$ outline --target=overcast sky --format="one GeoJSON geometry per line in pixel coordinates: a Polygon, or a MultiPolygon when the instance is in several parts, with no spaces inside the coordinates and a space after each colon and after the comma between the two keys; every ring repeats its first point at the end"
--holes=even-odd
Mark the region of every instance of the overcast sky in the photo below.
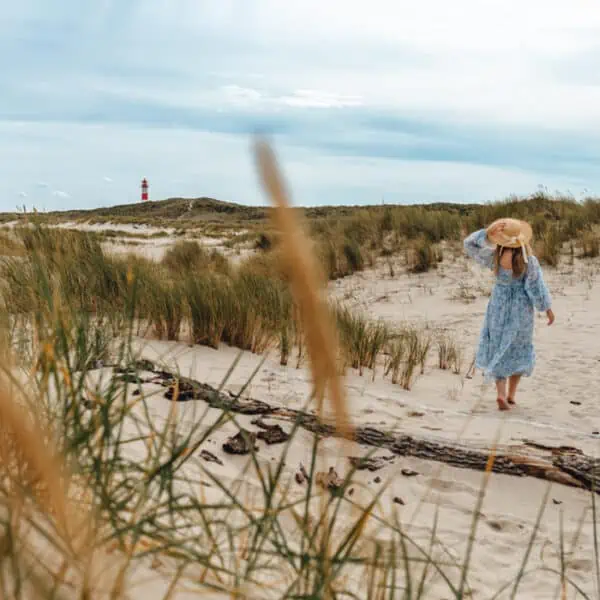
{"type": "Polygon", "coordinates": [[[151,198],[204,195],[249,204],[265,203],[256,179],[250,148],[253,131],[270,133],[280,156],[297,204],[353,204],[382,202],[487,201],[513,193],[529,194],[541,186],[574,194],[600,193],[600,3],[596,0],[388,0],[59,0],[20,0],[3,7],[0,16],[0,210],[14,210],[17,204],[44,210],[117,204],[138,200],[141,177],[149,178],[151,198]]]}

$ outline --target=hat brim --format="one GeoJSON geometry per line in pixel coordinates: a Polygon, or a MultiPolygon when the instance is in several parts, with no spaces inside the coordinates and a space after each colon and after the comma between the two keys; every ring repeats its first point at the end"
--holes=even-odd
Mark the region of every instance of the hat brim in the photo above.
{"type": "Polygon", "coordinates": [[[489,240],[493,243],[497,245],[509,248],[519,248],[521,245],[521,241],[509,242],[505,236],[501,234],[494,235],[489,233],[490,228],[499,221],[509,221],[522,235],[523,243],[529,244],[533,236],[533,232],[531,226],[525,221],[510,218],[512,219],[499,219],[493,222],[487,229],[488,233],[487,235],[489,240]]]}

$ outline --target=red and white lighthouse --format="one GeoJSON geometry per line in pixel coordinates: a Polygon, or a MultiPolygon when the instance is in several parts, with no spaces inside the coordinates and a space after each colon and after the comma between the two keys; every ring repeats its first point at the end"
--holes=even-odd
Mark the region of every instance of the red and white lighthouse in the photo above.
{"type": "Polygon", "coordinates": [[[143,178],[141,184],[141,200],[143,201],[147,201],[149,200],[148,187],[148,182],[146,178],[143,178]]]}

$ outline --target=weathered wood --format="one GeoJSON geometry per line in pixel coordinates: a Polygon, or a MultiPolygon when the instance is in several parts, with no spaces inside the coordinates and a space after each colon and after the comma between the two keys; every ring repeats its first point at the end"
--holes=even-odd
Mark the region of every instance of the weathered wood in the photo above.
{"type": "Polygon", "coordinates": [[[316,475],[316,483],[322,487],[328,489],[333,492],[337,492],[344,484],[344,479],[339,476],[334,468],[330,467],[329,471],[327,473],[323,472],[318,472],[316,475]]]}
{"type": "Polygon", "coordinates": [[[262,429],[257,434],[258,439],[261,439],[269,444],[276,444],[283,443],[289,440],[290,436],[279,424],[275,424],[271,425],[264,422],[262,418],[258,418],[253,420],[251,423],[262,429]]]}
{"type": "Polygon", "coordinates": [[[369,457],[370,458],[356,457],[349,457],[350,463],[358,470],[362,470],[367,469],[372,472],[379,470],[391,463],[395,459],[394,454],[389,456],[369,457]]]}
{"type": "Polygon", "coordinates": [[[582,484],[587,489],[593,490],[598,493],[600,489],[600,459],[593,459],[582,454],[565,453],[560,455],[555,456],[553,462],[556,467],[582,484]]]}
{"type": "Polygon", "coordinates": [[[212,462],[220,465],[223,466],[223,462],[216,456],[212,453],[207,450],[203,449],[200,453],[200,457],[204,459],[204,460],[208,462],[212,462]]]}
{"type": "MultiPolygon", "coordinates": [[[[493,472],[516,476],[529,476],[557,482],[564,485],[583,488],[600,493],[600,460],[587,456],[579,449],[567,446],[552,447],[525,440],[519,449],[534,448],[543,454],[536,456],[516,451],[514,446],[495,448],[495,457],[491,465],[493,472]]],[[[242,399],[233,394],[220,392],[207,384],[201,383],[188,378],[179,378],[167,372],[150,369],[150,365],[146,360],[143,364],[145,372],[153,372],[167,389],[165,396],[168,400],[179,401],[200,400],[212,407],[241,414],[267,416],[295,423],[299,426],[322,437],[344,437],[333,424],[323,422],[317,415],[283,407],[272,406],[265,402],[253,399],[242,399]]],[[[492,448],[477,448],[463,444],[442,443],[431,439],[382,431],[370,426],[355,428],[351,436],[352,440],[364,445],[386,449],[396,456],[409,456],[443,463],[456,467],[481,471],[487,469],[492,448]]],[[[257,434],[249,432],[249,438],[241,433],[227,442],[235,442],[228,450],[237,449],[237,443],[242,441],[254,443],[257,434]]],[[[282,430],[279,426],[266,426],[260,419],[252,422],[264,431],[275,428],[282,430]]]]}
{"type": "MultiPolygon", "coordinates": [[[[264,415],[272,413],[274,409],[262,401],[256,400],[241,400],[237,397],[233,395],[220,392],[207,384],[201,383],[188,378],[176,378],[171,376],[167,378],[163,377],[164,385],[168,387],[165,397],[170,400],[181,402],[192,400],[200,400],[205,402],[213,408],[249,415],[264,415]]],[[[159,376],[164,375],[160,372],[159,376]]]]}
{"type": "Polygon", "coordinates": [[[242,455],[249,454],[254,449],[257,436],[255,432],[251,432],[241,429],[236,435],[229,438],[223,445],[224,451],[230,454],[237,454],[242,455]]]}

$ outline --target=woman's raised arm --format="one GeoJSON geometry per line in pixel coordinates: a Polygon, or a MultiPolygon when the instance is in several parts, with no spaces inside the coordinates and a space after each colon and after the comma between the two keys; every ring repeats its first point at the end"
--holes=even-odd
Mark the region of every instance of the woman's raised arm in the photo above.
{"type": "Polygon", "coordinates": [[[493,260],[495,247],[490,245],[487,239],[487,233],[485,229],[480,230],[472,233],[464,240],[464,248],[468,255],[475,260],[482,266],[492,269],[495,265],[493,260]]]}

